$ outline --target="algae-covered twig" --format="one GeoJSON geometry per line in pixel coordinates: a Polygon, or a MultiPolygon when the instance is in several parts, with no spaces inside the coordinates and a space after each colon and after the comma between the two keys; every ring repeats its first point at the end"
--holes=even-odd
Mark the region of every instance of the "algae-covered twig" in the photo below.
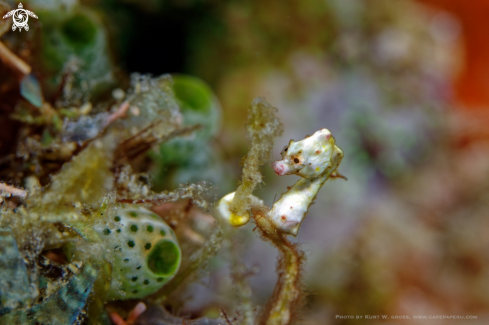
{"type": "Polygon", "coordinates": [[[286,234],[279,231],[269,217],[267,209],[258,207],[253,209],[253,213],[256,224],[261,233],[264,240],[269,242],[277,248],[281,252],[277,267],[278,280],[273,293],[260,317],[259,324],[268,325],[278,325],[293,324],[298,312],[301,308],[303,304],[302,300],[303,296],[302,290],[301,277],[302,266],[305,260],[304,256],[304,252],[297,248],[297,244],[293,244],[286,238],[286,234]]]}
{"type": "Polygon", "coordinates": [[[146,204],[150,203],[153,205],[158,205],[175,202],[182,199],[190,199],[192,203],[205,210],[210,209],[210,203],[214,197],[213,188],[208,182],[200,182],[195,184],[183,184],[173,191],[166,191],[159,193],[149,193],[143,198],[132,198],[128,197],[124,198],[119,198],[115,201],[122,203],[139,204],[146,204]]]}
{"type": "Polygon", "coordinates": [[[231,199],[230,210],[233,214],[230,222],[235,226],[240,226],[245,224],[249,221],[252,202],[252,194],[257,185],[262,182],[262,175],[260,171],[261,166],[270,158],[274,137],[280,136],[283,131],[283,126],[279,120],[275,116],[277,109],[273,107],[263,98],[258,97],[253,102],[249,110],[249,121],[247,127],[248,135],[251,140],[251,146],[245,160],[242,175],[242,182],[231,199]]]}

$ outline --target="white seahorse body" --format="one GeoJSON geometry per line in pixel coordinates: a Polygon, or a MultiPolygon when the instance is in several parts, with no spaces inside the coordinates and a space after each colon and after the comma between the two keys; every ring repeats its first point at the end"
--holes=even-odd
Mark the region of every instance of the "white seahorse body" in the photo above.
{"type": "Polygon", "coordinates": [[[269,215],[275,226],[283,232],[296,236],[300,226],[309,208],[323,184],[327,180],[330,175],[328,174],[321,177],[309,179],[304,178],[295,183],[290,189],[290,190],[283,194],[279,200],[274,204],[268,215],[269,215]]]}
{"type": "Polygon", "coordinates": [[[274,162],[272,166],[278,175],[284,175],[295,174],[303,177],[286,192],[281,197],[273,206],[269,212],[269,216],[276,226],[284,232],[296,236],[300,226],[309,208],[323,184],[336,170],[342,159],[343,153],[339,147],[335,145],[335,141],[328,129],[322,129],[300,141],[290,141],[288,146],[284,148],[281,154],[282,160],[274,162]]]}
{"type": "MultiPolygon", "coordinates": [[[[343,152],[335,143],[330,131],[326,129],[322,129],[300,141],[291,140],[288,145],[281,151],[282,160],[277,161],[272,164],[275,173],[281,176],[295,174],[302,177],[276,202],[268,213],[268,217],[272,220],[276,227],[285,233],[296,236],[300,226],[309,208],[323,184],[337,169],[343,157],[343,152]]],[[[245,223],[235,221],[241,219],[230,211],[230,206],[234,196],[234,192],[222,198],[218,205],[218,210],[222,218],[234,226],[239,226],[245,223]]],[[[263,205],[262,201],[252,195],[252,205],[263,205]]]]}

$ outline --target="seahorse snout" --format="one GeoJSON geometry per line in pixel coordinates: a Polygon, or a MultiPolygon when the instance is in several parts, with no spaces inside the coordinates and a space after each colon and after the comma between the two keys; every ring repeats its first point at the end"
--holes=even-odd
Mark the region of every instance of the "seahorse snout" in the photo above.
{"type": "Polygon", "coordinates": [[[271,165],[277,175],[281,176],[285,175],[288,171],[289,169],[287,165],[281,161],[276,161],[271,165]]]}

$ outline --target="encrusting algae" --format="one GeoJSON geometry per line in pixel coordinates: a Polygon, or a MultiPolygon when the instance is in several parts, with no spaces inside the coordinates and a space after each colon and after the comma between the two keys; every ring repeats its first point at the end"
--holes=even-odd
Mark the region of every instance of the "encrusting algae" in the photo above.
{"type": "MultiPolygon", "coordinates": [[[[3,183],[1,189],[6,201],[0,208],[0,228],[5,251],[0,257],[1,271],[15,273],[15,277],[0,281],[1,304],[0,309],[0,324],[24,323],[75,324],[110,324],[105,308],[107,301],[143,298],[156,292],[175,276],[182,261],[189,264],[189,256],[185,256],[174,231],[160,216],[145,208],[186,199],[204,211],[208,211],[213,200],[213,188],[204,182],[182,185],[175,191],[156,193],[140,179],[140,174],[132,172],[130,165],[148,150],[176,136],[193,132],[196,126],[183,126],[181,114],[173,92],[171,76],[152,78],[135,74],[132,79],[132,86],[111,112],[102,112],[65,119],[63,127],[56,132],[57,126],[49,119],[43,122],[51,133],[49,142],[34,147],[31,138],[26,137],[20,153],[24,155],[25,162],[49,152],[52,160],[61,162],[61,168],[50,175],[50,183],[42,187],[37,176],[29,176],[24,184],[30,185],[26,191],[3,183]],[[14,195],[22,201],[10,201],[14,195]],[[64,151],[74,154],[72,160],[64,151]],[[34,148],[42,148],[41,152],[35,152],[34,148]]],[[[187,269],[187,276],[198,269],[214,252],[201,252],[200,264],[187,269]]],[[[43,175],[43,165],[39,165],[38,175],[43,175]]],[[[218,240],[212,245],[219,246],[218,240]]]]}

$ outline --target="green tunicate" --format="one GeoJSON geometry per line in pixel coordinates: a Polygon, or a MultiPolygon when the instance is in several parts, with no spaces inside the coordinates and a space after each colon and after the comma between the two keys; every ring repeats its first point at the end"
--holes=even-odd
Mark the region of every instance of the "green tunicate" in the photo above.
{"type": "Polygon", "coordinates": [[[194,111],[200,111],[206,113],[210,110],[211,106],[212,98],[212,93],[209,88],[204,82],[197,78],[188,76],[180,75],[173,75],[173,88],[175,95],[177,99],[185,109],[187,108],[194,111]]]}
{"type": "Polygon", "coordinates": [[[150,253],[148,259],[148,266],[150,270],[159,275],[168,275],[173,274],[178,266],[179,261],[180,257],[178,248],[172,241],[162,240],[156,244],[150,253]]]}
{"type": "Polygon", "coordinates": [[[86,15],[82,14],[76,14],[65,22],[62,27],[63,35],[67,41],[75,47],[79,47],[79,48],[91,45],[94,41],[96,36],[97,31],[97,27],[92,20],[89,19],[86,15]]]}
{"type": "Polygon", "coordinates": [[[202,128],[193,132],[191,137],[179,137],[164,143],[160,146],[160,153],[153,156],[161,167],[160,174],[157,178],[158,182],[157,187],[162,187],[176,185],[182,182],[191,182],[199,180],[204,180],[212,182],[220,182],[222,170],[218,154],[210,142],[219,130],[220,122],[220,105],[211,88],[203,80],[190,76],[178,74],[172,76],[173,83],[172,88],[183,118],[183,124],[187,126],[200,125],[202,128]]]}
{"type": "Polygon", "coordinates": [[[43,77],[43,91],[47,98],[58,91],[60,78],[69,73],[73,91],[63,95],[67,105],[81,105],[89,96],[98,94],[108,88],[113,81],[112,76],[112,65],[109,53],[106,30],[98,14],[85,6],[77,6],[63,11],[48,10],[42,5],[33,4],[32,10],[37,14],[42,25],[40,29],[41,37],[37,37],[39,42],[38,47],[41,51],[39,66],[43,77]],[[89,83],[87,88],[87,80],[89,83]]]}
{"type": "Polygon", "coordinates": [[[201,79],[191,76],[177,74],[172,76],[173,84],[172,88],[184,120],[183,125],[191,125],[200,124],[204,128],[196,132],[196,139],[198,142],[207,141],[218,132],[220,121],[220,105],[215,95],[210,87],[201,79]]]}

